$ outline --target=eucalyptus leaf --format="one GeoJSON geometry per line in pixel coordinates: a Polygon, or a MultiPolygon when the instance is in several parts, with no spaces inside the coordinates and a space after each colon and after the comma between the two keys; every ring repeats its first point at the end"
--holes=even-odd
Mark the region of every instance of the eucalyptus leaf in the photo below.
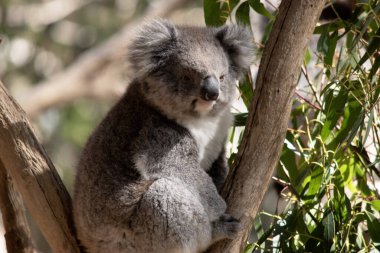
{"type": "Polygon", "coordinates": [[[204,14],[206,25],[211,26],[220,26],[224,24],[225,24],[229,15],[229,7],[227,3],[223,1],[215,0],[204,0],[203,2],[204,14]]]}
{"type": "Polygon", "coordinates": [[[236,12],[236,19],[239,24],[247,26],[250,26],[250,20],[249,16],[250,6],[248,2],[249,1],[246,1],[244,2],[238,6],[238,8],[236,12]]]}
{"type": "Polygon", "coordinates": [[[275,19],[274,18],[274,17],[265,7],[260,1],[261,0],[249,0],[249,3],[252,8],[258,13],[266,17],[271,20],[275,19]]]}
{"type": "Polygon", "coordinates": [[[367,217],[367,222],[368,230],[370,234],[375,247],[378,250],[380,250],[380,222],[371,212],[367,211],[365,211],[365,213],[367,217]]]}

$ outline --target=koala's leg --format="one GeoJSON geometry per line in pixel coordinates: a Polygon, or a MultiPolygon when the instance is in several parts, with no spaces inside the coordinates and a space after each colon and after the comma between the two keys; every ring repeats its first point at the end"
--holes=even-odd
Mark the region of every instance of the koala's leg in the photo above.
{"type": "Polygon", "coordinates": [[[223,185],[227,175],[228,171],[228,164],[227,162],[225,148],[223,148],[218,157],[214,162],[211,167],[209,171],[206,172],[209,174],[219,192],[223,185]]]}
{"type": "Polygon", "coordinates": [[[132,224],[133,232],[136,236],[133,238],[140,252],[171,253],[177,252],[186,253],[193,253],[202,251],[208,247],[212,241],[212,223],[202,204],[198,193],[190,188],[187,188],[185,183],[175,178],[160,178],[155,181],[144,195],[139,204],[132,218],[132,224]]]}

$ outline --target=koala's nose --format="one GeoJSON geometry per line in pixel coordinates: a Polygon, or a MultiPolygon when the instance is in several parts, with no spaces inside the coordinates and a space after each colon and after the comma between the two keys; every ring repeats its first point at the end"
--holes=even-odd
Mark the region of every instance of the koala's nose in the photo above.
{"type": "Polygon", "coordinates": [[[213,76],[207,76],[202,80],[201,87],[201,98],[207,101],[216,101],[219,95],[219,83],[217,79],[213,76]]]}

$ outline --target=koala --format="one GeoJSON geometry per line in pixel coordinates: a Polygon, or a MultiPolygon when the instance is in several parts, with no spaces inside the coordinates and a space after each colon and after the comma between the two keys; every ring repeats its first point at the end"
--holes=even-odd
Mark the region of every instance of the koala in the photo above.
{"type": "Polygon", "coordinates": [[[241,224],[226,212],[226,203],[218,193],[228,171],[224,148],[228,129],[232,123],[230,108],[235,95],[236,83],[249,67],[251,59],[251,35],[245,28],[234,25],[212,28],[177,26],[163,20],[156,20],[142,26],[129,48],[128,58],[135,75],[126,92],[111,110],[89,138],[81,156],[77,170],[73,203],[75,224],[80,242],[89,253],[180,253],[190,253],[203,252],[214,242],[224,238],[232,238],[241,228],[241,224]]]}

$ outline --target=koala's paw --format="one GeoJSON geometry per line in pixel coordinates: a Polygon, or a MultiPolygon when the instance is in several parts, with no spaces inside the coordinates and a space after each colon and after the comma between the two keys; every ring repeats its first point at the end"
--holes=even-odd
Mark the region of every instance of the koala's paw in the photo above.
{"type": "Polygon", "coordinates": [[[241,231],[243,228],[242,224],[236,219],[230,215],[228,214],[223,214],[218,220],[213,223],[213,237],[215,241],[218,240],[222,239],[227,238],[231,239],[235,237],[237,233],[241,231]]]}

